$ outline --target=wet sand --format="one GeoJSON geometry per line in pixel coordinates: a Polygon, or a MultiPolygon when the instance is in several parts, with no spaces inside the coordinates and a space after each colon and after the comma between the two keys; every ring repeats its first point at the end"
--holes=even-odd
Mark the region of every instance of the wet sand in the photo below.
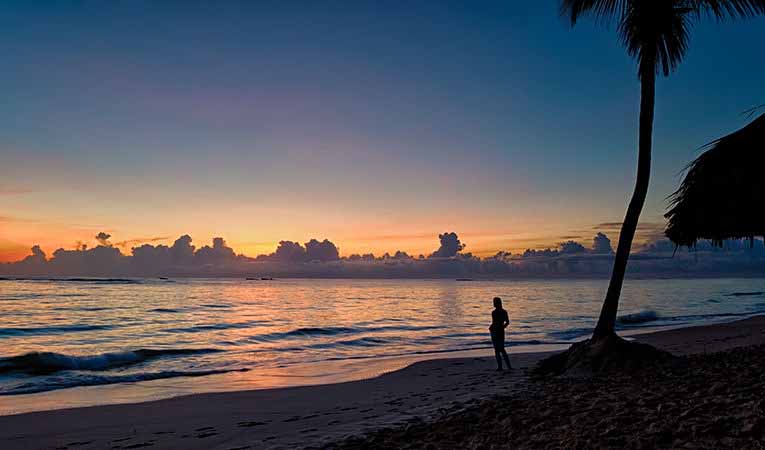
{"type": "MultiPolygon", "coordinates": [[[[529,400],[527,394],[540,388],[538,382],[530,381],[525,371],[546,355],[541,353],[510,354],[517,369],[508,373],[496,373],[492,356],[422,361],[400,370],[366,380],[314,386],[193,395],[144,403],[100,406],[31,413],[0,417],[0,449],[128,449],[132,448],[229,449],[291,448],[330,446],[335,442],[349,442],[348,437],[371,434],[380,429],[400,430],[459,415],[483,405],[496,395],[518,399],[528,408],[534,408],[534,399],[529,400]]],[[[761,316],[736,322],[656,332],[635,337],[639,340],[682,355],[711,353],[765,343],[765,317],[761,316]]]]}

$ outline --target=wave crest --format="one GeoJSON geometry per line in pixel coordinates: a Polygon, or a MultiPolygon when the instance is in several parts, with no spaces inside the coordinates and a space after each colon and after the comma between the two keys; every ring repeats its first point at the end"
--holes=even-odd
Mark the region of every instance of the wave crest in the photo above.
{"type": "Polygon", "coordinates": [[[236,372],[245,372],[250,370],[246,368],[233,369],[204,370],[194,371],[169,371],[110,376],[90,375],[79,377],[59,379],[57,377],[40,383],[26,383],[4,389],[0,388],[0,396],[29,394],[76,387],[87,386],[94,386],[134,382],[147,381],[181,377],[197,377],[236,372]]]}
{"type": "Polygon", "coordinates": [[[627,325],[637,324],[655,321],[659,319],[659,315],[655,311],[651,310],[647,310],[636,313],[623,315],[618,317],[617,320],[619,323],[627,325]]]}
{"type": "Polygon", "coordinates": [[[11,357],[0,358],[0,373],[18,372],[37,375],[69,370],[98,371],[103,371],[139,363],[152,359],[168,356],[174,356],[207,353],[218,351],[214,349],[140,349],[133,351],[106,353],[96,355],[74,356],[51,352],[32,352],[11,357]]]}
{"type": "Polygon", "coordinates": [[[75,332],[81,332],[113,329],[116,326],[108,325],[98,325],[76,324],[71,325],[67,325],[40,327],[0,328],[0,337],[13,336],[40,335],[75,332]]]}

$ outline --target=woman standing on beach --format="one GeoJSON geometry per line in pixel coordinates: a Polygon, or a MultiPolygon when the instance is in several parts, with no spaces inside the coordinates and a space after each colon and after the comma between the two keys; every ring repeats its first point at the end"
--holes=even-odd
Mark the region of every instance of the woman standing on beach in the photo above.
{"type": "Polygon", "coordinates": [[[508,370],[512,369],[508,355],[505,349],[505,329],[510,323],[507,311],[502,308],[502,300],[498,297],[494,297],[493,304],[495,308],[492,312],[492,322],[489,328],[497,362],[497,371],[502,371],[502,360],[503,358],[507,366],[508,370]]]}

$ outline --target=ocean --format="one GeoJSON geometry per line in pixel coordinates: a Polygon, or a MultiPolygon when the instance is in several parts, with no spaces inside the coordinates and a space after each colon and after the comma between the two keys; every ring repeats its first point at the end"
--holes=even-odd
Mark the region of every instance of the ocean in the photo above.
{"type": "MultiPolygon", "coordinates": [[[[74,279],[0,279],[0,414],[73,406],[147,400],[197,392],[290,386],[361,378],[397,368],[417,359],[458,355],[464,353],[492,355],[488,330],[493,296],[501,296],[512,320],[506,336],[511,352],[558,348],[588,336],[594,325],[608,280],[555,280],[505,281],[291,279],[264,280],[226,279],[74,279]]],[[[618,326],[625,333],[735,319],[765,312],[765,279],[626,280],[618,326]]]]}

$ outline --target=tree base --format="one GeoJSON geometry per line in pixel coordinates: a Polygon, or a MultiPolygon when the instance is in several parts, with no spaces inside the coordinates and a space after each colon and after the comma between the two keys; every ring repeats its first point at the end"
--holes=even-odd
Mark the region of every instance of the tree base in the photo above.
{"type": "Polygon", "coordinates": [[[566,374],[571,375],[587,375],[614,370],[635,370],[659,362],[664,362],[674,359],[674,355],[647,344],[625,340],[614,333],[604,337],[592,338],[585,341],[573,344],[568,350],[551,356],[539,362],[532,374],[541,376],[566,374]]]}

